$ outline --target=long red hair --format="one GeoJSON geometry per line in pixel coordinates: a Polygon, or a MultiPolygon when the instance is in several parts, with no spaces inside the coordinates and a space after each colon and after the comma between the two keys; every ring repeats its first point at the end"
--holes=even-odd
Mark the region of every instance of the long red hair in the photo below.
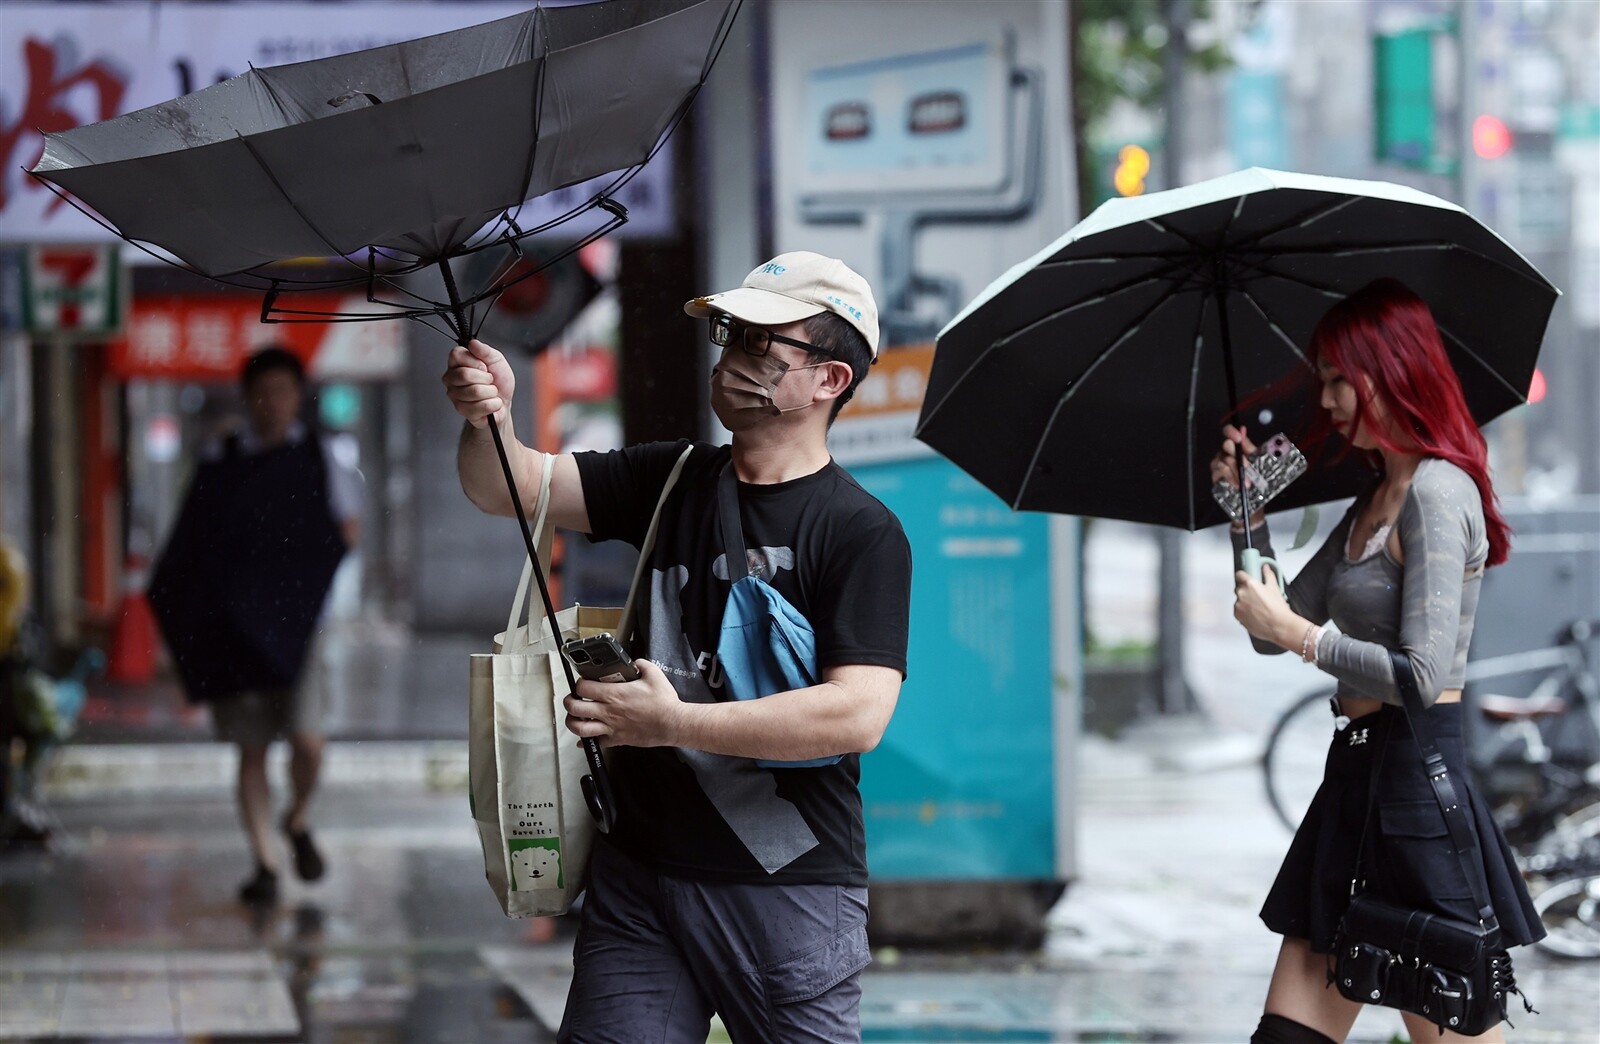
{"type": "Polygon", "coordinates": [[[1353,425],[1363,426],[1383,449],[1445,459],[1471,476],[1481,495],[1489,548],[1487,566],[1502,564],[1509,555],[1511,531],[1501,514],[1489,474],[1486,442],[1468,409],[1458,376],[1446,353],[1439,330],[1427,303],[1401,282],[1386,278],[1374,281],[1333,306],[1320,321],[1313,334],[1310,347],[1314,356],[1339,370],[1354,387],[1358,403],[1353,425]],[[1374,391],[1381,395],[1390,425],[1368,424],[1371,407],[1368,383],[1369,378],[1374,391]],[[1390,431],[1408,432],[1410,445],[1398,443],[1390,431]]]}

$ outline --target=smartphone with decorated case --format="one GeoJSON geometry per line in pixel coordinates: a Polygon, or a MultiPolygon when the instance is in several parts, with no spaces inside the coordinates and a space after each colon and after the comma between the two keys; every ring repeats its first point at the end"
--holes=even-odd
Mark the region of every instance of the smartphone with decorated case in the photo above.
{"type": "Polygon", "coordinates": [[[1240,490],[1227,481],[1214,482],[1212,492],[1215,500],[1233,522],[1241,523],[1247,515],[1260,510],[1306,471],[1307,464],[1303,455],[1283,433],[1277,433],[1259,445],[1254,453],[1245,459],[1243,471],[1248,512],[1241,503],[1240,490]]]}

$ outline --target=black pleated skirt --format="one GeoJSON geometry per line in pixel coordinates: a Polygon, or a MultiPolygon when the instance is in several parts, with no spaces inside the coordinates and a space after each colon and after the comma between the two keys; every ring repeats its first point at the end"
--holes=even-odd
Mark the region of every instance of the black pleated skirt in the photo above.
{"type": "MultiPolygon", "coordinates": [[[[1333,732],[1322,782],[1294,838],[1259,916],[1277,934],[1309,940],[1313,952],[1330,953],[1339,922],[1349,901],[1368,804],[1373,757],[1382,756],[1364,861],[1367,889],[1391,901],[1469,921],[1478,919],[1469,883],[1450,842],[1444,819],[1426,775],[1405,714],[1397,707],[1386,706],[1333,732]]],[[[1469,824],[1475,830],[1486,879],[1506,947],[1529,944],[1546,933],[1533,907],[1509,845],[1475,789],[1466,768],[1460,703],[1436,705],[1424,713],[1459,794],[1464,794],[1469,824]]]]}

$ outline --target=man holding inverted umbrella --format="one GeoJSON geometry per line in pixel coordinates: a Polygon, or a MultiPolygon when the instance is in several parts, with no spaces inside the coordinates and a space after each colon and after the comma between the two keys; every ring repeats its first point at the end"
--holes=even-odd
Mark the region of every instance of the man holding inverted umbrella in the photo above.
{"type": "MultiPolygon", "coordinates": [[[[910,554],[898,522],[827,457],[825,430],[876,357],[877,311],[866,282],[838,261],[799,252],[772,259],[735,290],[689,304],[725,351],[712,385],[718,415],[735,436],[735,450],[695,446],[656,552],[679,556],[654,573],[646,653],[672,674],[645,665],[642,683],[580,685],[590,701],[572,717],[593,771],[582,780],[592,813],[629,853],[604,843],[594,857],[564,1040],[703,1040],[714,1009],[739,1040],[838,1041],[859,1037],[859,971],[867,963],[864,842],[856,753],[875,746],[892,712],[905,666],[910,554]],[[761,580],[815,628],[814,683],[745,702],[729,702],[710,620],[733,584],[761,580]],[[742,522],[744,548],[723,552],[715,520],[742,522]],[[612,745],[624,779],[610,787],[600,741],[612,745]]],[[[518,225],[519,202],[615,170],[612,191],[648,160],[702,86],[738,8],[738,0],[611,0],[534,9],[493,23],[354,54],[251,73],[152,109],[51,137],[35,174],[90,204],[124,237],[158,244],[201,273],[265,291],[267,321],[362,321],[392,317],[444,325],[460,346],[473,341],[473,311],[522,276],[503,274],[482,287],[458,287],[450,261],[543,231],[518,225]],[[292,303],[299,284],[262,265],[308,255],[351,259],[318,286],[364,287],[372,310],[319,316],[292,303]],[[397,276],[437,268],[448,300],[426,300],[397,276]]],[[[447,384],[473,426],[464,440],[463,477],[475,500],[518,515],[548,617],[555,616],[522,508],[540,477],[537,459],[488,419],[511,402],[510,371],[498,353],[478,343],[453,352],[447,384]]],[[[635,502],[662,488],[661,446],[554,464],[552,517],[578,529],[637,541],[635,502]]],[[[605,190],[583,206],[610,215],[602,233],[627,217],[605,190]]]]}
{"type": "MultiPolygon", "coordinates": [[[[759,266],[736,289],[687,302],[685,312],[709,320],[711,341],[723,350],[710,382],[712,409],[732,434],[731,447],[694,444],[661,514],[638,633],[646,635],[636,682],[581,682],[567,702],[569,729],[607,745],[619,807],[616,828],[595,847],[562,1039],[578,1041],[703,1040],[714,1010],[737,1041],[835,1042],[859,1039],[859,973],[868,962],[866,864],[858,754],[876,746],[892,714],[905,672],[911,567],[909,546],[898,520],[829,458],[826,429],[877,358],[877,309],[868,283],[840,261],[797,250],[759,266]],[[816,673],[768,694],[742,692],[726,634],[731,585],[750,573],[771,585],[814,630],[816,673]]],[[[509,421],[513,373],[499,351],[477,341],[453,351],[443,383],[466,420],[458,461],[466,492],[486,511],[513,513],[486,427],[499,424],[525,513],[536,511],[546,468],[550,519],[592,538],[642,542],[654,506],[686,444],[656,443],[613,452],[539,456],[517,441],[509,421]]]]}
{"type": "Polygon", "coordinates": [[[1493,1033],[1516,986],[1506,949],[1543,935],[1509,849],[1465,775],[1458,700],[1483,568],[1505,560],[1510,535],[1495,506],[1479,424],[1524,401],[1556,290],[1508,245],[1453,204],[1400,186],[1253,169],[1185,188],[1105,204],[1059,241],[997,281],[941,334],[918,434],[1017,507],[1197,528],[1237,517],[1236,614],[1262,653],[1296,652],[1340,682],[1327,774],[1261,913],[1284,940],[1255,1042],[1309,1044],[1344,1038],[1363,1002],[1400,1008],[1412,1033],[1493,1033]],[[1312,455],[1312,468],[1272,502],[1273,509],[1356,495],[1355,504],[1286,594],[1274,567],[1258,497],[1276,494],[1296,452],[1275,438],[1271,460],[1255,453],[1272,431],[1291,433],[1312,455]],[[1239,448],[1253,458],[1244,480],[1254,500],[1240,505],[1239,448]],[[1375,959],[1389,945],[1404,963],[1375,959]]]}

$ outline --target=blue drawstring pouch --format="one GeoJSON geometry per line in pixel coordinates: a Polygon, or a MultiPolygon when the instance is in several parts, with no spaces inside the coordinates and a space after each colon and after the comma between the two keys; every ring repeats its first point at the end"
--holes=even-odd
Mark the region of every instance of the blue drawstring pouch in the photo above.
{"type": "MultiPolygon", "coordinates": [[[[739,519],[737,481],[731,459],[719,477],[717,499],[730,588],[719,637],[718,656],[728,691],[737,700],[748,700],[819,684],[814,630],[804,616],[779,592],[752,570],[739,519]]],[[[837,764],[843,755],[798,761],[757,760],[758,765],[765,768],[807,768],[837,764]]]]}

